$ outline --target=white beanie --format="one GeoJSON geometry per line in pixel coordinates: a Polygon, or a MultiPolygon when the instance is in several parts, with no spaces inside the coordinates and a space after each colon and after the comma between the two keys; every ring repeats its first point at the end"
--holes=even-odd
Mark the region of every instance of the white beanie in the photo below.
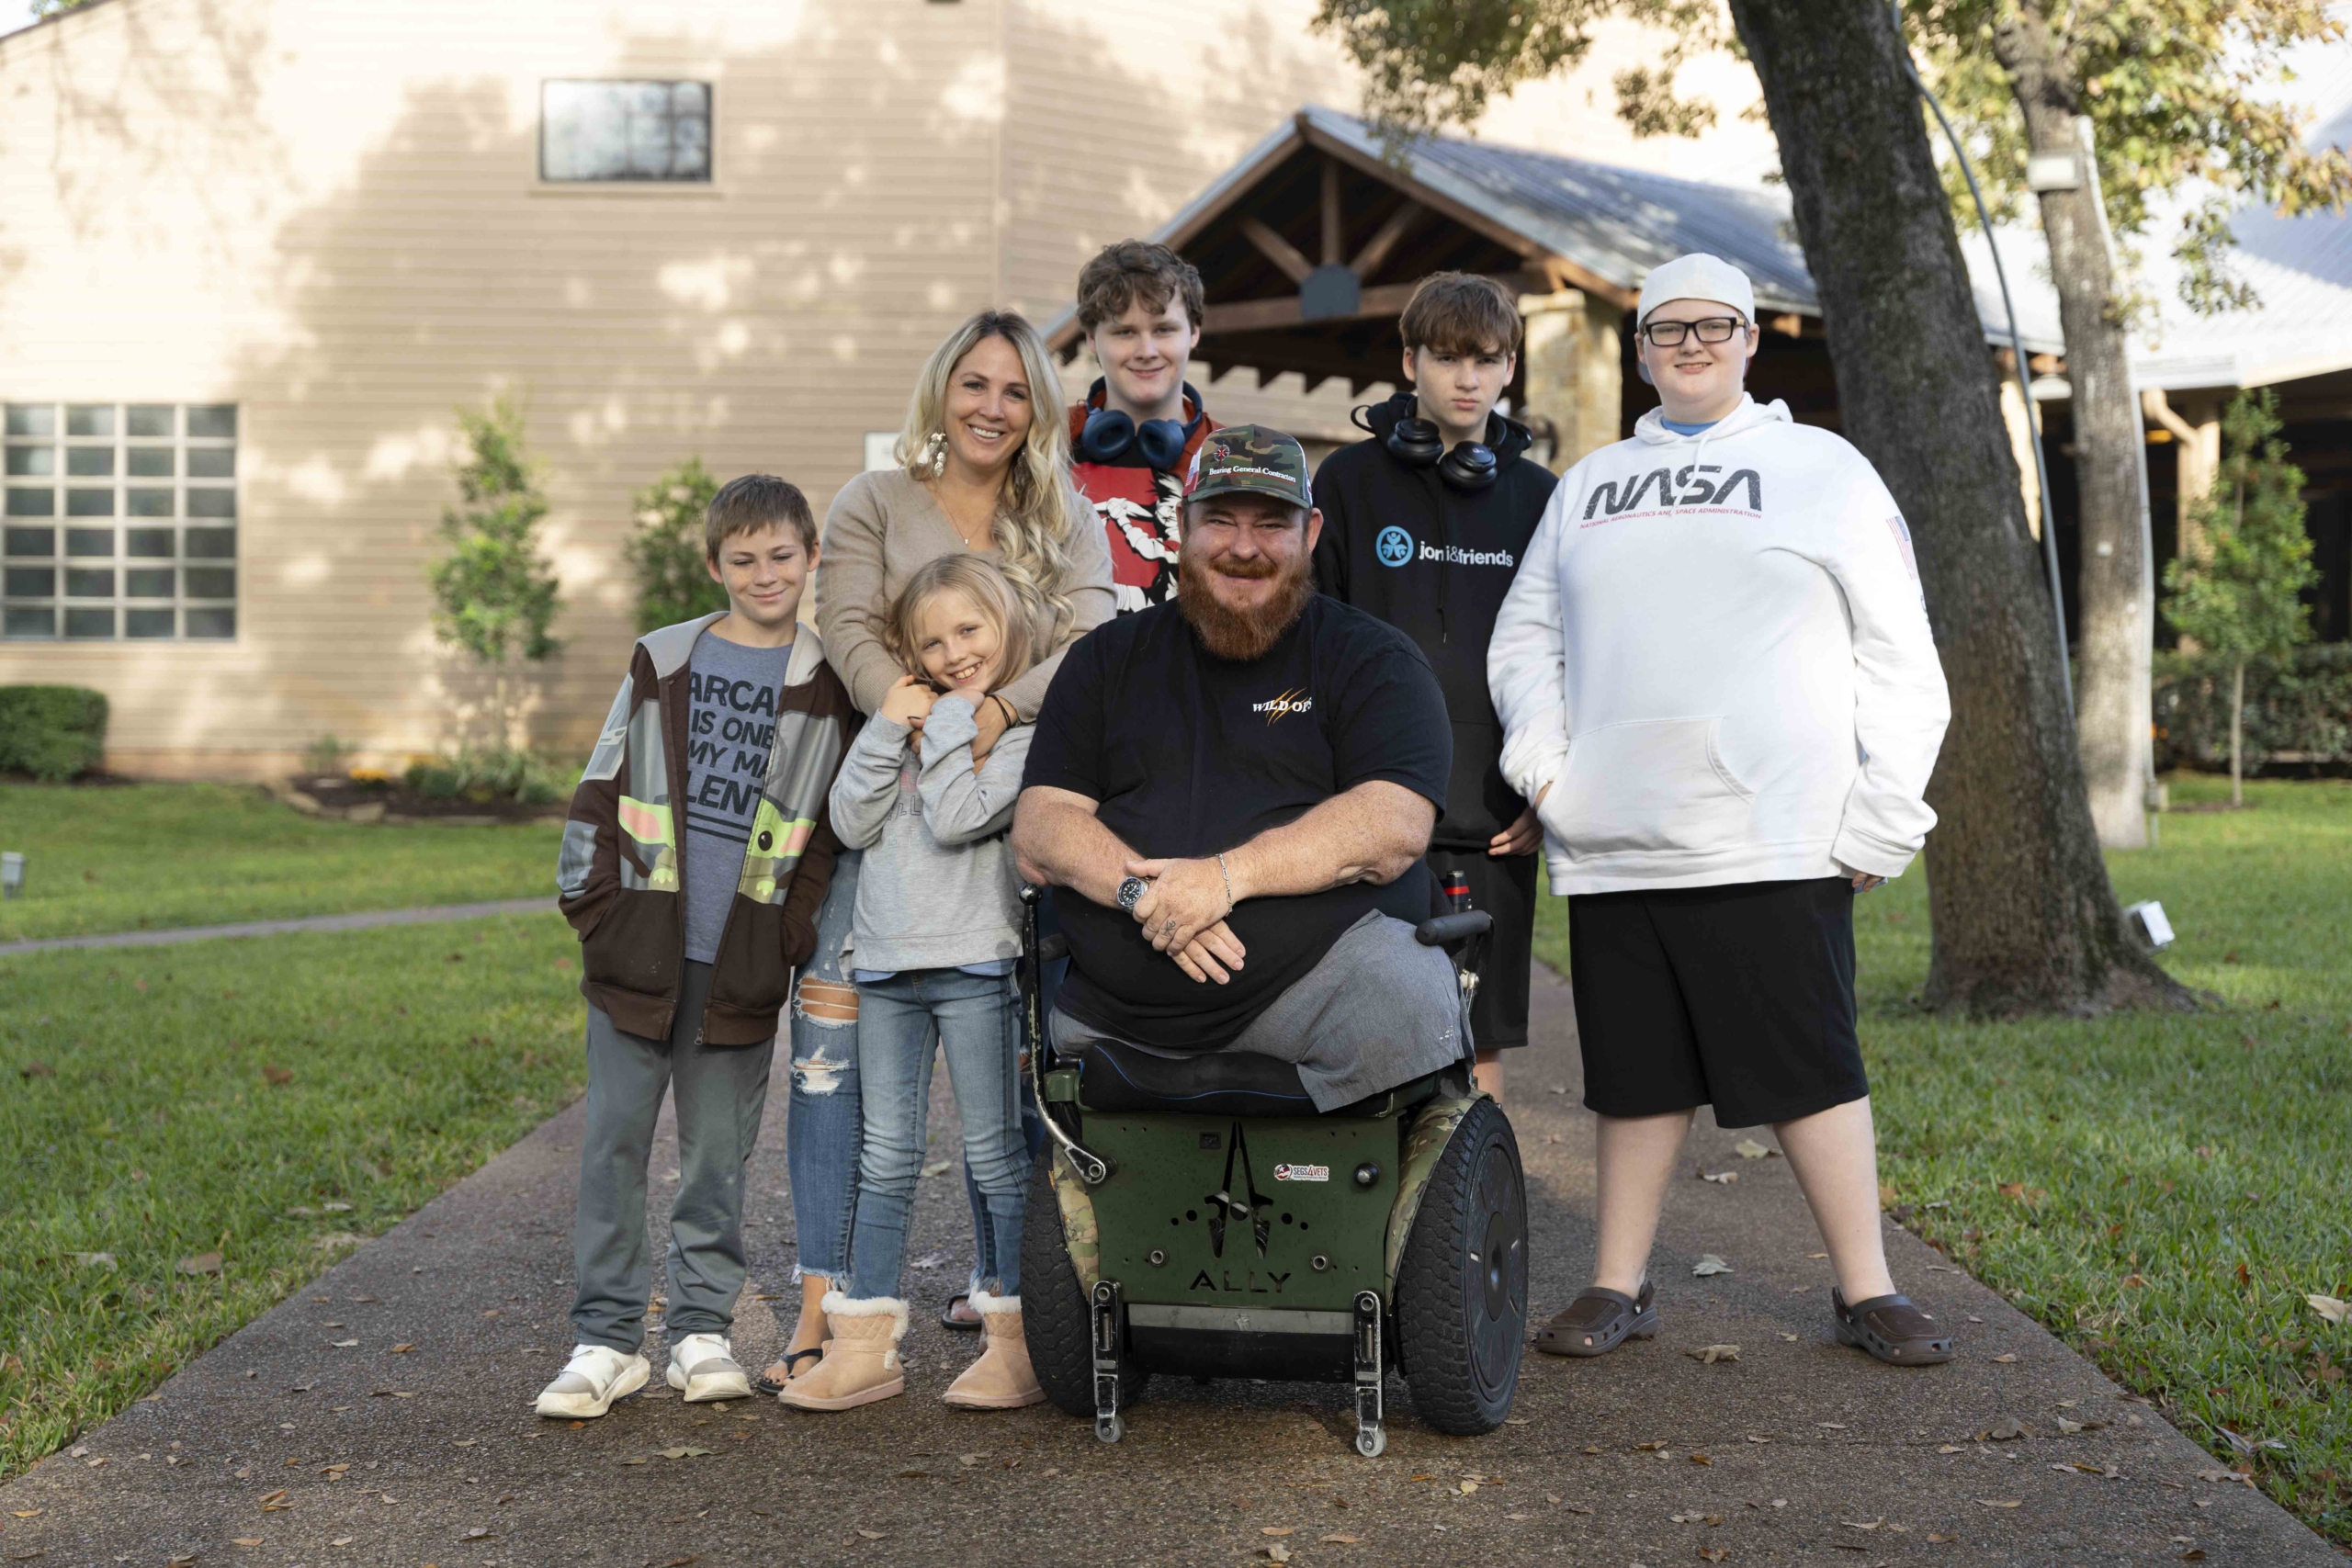
{"type": "Polygon", "coordinates": [[[1636,325],[1645,321],[1654,308],[1677,299],[1692,299],[1717,301],[1735,308],[1745,321],[1755,322],[1753,287],[1745,273],[1720,258],[1706,253],[1689,253],[1653,269],[1645,277],[1639,295],[1636,325]]]}

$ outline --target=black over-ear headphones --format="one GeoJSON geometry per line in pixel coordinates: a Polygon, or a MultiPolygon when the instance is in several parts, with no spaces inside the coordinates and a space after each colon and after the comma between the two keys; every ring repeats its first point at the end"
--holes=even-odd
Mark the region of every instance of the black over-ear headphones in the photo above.
{"type": "MultiPolygon", "coordinates": [[[[1138,424],[1124,412],[1104,407],[1091,409],[1082,424],[1077,447],[1081,460],[1093,463],[1114,463],[1134,450],[1152,468],[1163,471],[1175,469],[1203,416],[1197,411],[1190,422],[1162,419],[1147,420],[1138,424]]],[[[1196,411],[1204,407],[1197,391],[1185,382],[1181,390],[1196,411]]],[[[1095,390],[1104,385],[1098,380],[1095,390]]]]}
{"type": "Polygon", "coordinates": [[[1493,448],[1483,442],[1464,442],[1448,450],[1436,423],[1414,415],[1398,419],[1384,440],[1385,450],[1407,466],[1419,468],[1434,468],[1442,480],[1455,491],[1475,492],[1492,486],[1499,470],[1493,448]]]}

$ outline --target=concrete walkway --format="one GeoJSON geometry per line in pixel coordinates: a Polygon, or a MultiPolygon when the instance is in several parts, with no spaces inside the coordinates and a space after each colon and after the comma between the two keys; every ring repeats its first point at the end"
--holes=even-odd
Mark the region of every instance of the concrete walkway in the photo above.
{"type": "MultiPolygon", "coordinates": [[[[1738,1157],[1735,1136],[1703,1124],[1690,1147],[1692,1170],[1737,1171],[1736,1184],[1678,1180],[1655,1263],[1665,1322],[1660,1338],[1589,1363],[1529,1355],[1512,1422],[1488,1438],[1446,1438],[1417,1424],[1400,1389],[1383,1459],[1355,1458],[1343,1388],[1156,1380],[1116,1448],[1046,1405],[1002,1415],[949,1414],[936,1397],[973,1348],[931,1322],[968,1266],[968,1224],[944,1113],[912,1234],[910,1396],[839,1416],[809,1416],[764,1402],[689,1408],[661,1389],[583,1427],[537,1420],[528,1402],[566,1352],[570,1217],[581,1112],[576,1106],[171,1380],[154,1397],[0,1490],[0,1562],[84,1564],[458,1565],[825,1563],[928,1564],[1267,1563],[1280,1548],[1295,1565],[1536,1562],[1673,1565],[1697,1562],[2341,1564],[2335,1552],[2057,1342],[1905,1232],[1889,1233],[1897,1279],[1961,1329],[1962,1359],[1942,1370],[1888,1369],[1833,1343],[1827,1315],[1828,1271],[1784,1161],[1738,1157]],[[1694,1279],[1702,1253],[1727,1258],[1734,1272],[1694,1279]],[[1738,1359],[1704,1365],[1691,1351],[1736,1344],[1738,1359]]],[[[1546,1315],[1572,1296],[1589,1260],[1592,1167],[1566,987],[1540,977],[1537,1045],[1513,1057],[1511,1111],[1531,1175],[1534,1300],[1546,1315]]],[[[780,1093],[752,1172],[754,1284],[737,1333],[747,1363],[778,1347],[792,1256],[780,1093]]],[[[666,1145],[655,1156],[656,1192],[675,1165],[666,1145]]]]}
{"type": "Polygon", "coordinates": [[[556,911],[552,895],[531,898],[401,909],[366,911],[209,926],[129,931],[0,942],[0,957],[51,950],[164,946],[228,938],[256,937],[304,931],[340,931],[393,926],[447,922],[504,915],[556,911]]]}

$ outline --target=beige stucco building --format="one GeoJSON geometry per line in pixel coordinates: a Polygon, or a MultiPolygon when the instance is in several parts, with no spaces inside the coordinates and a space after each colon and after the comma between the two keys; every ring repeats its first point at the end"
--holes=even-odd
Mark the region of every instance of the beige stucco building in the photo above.
{"type": "MultiPolygon", "coordinates": [[[[327,733],[390,764],[451,740],[450,701],[473,688],[432,635],[424,578],[451,486],[455,408],[507,389],[523,399],[553,506],[544,537],[563,581],[562,654],[536,671],[535,742],[579,749],[602,712],[628,640],[630,586],[619,557],[633,491],[689,453],[720,474],[775,470],[801,483],[820,508],[900,418],[910,377],[935,339],[971,309],[1005,301],[1049,321],[1094,247],[1156,226],[1305,101],[1352,107],[1357,90],[1331,45],[1310,32],[1311,0],[716,0],[657,6],[559,0],[107,0],[0,39],[0,396],[6,408],[7,579],[0,681],[87,684],[111,698],[110,766],[132,773],[262,776],[327,733]]],[[[1233,375],[1210,389],[1213,409],[1340,439],[1349,398],[1233,375]]],[[[1566,130],[1641,154],[1586,97],[1608,49],[1580,76],[1504,109],[1505,130],[1566,130]]]]}

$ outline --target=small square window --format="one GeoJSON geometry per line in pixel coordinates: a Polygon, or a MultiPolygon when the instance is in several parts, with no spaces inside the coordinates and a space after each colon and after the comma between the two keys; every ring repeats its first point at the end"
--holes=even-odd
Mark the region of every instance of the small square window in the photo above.
{"type": "Polygon", "coordinates": [[[32,607],[9,605],[0,615],[0,634],[11,638],[54,638],[56,635],[55,611],[48,606],[32,607]]]}
{"type": "Polygon", "coordinates": [[[50,476],[55,473],[55,448],[47,446],[11,446],[6,449],[5,469],[8,476],[50,476]]]}
{"type": "Polygon", "coordinates": [[[232,528],[204,528],[191,527],[187,530],[184,554],[189,558],[218,559],[233,559],[235,556],[235,530],[232,528]]]}
{"type": "Polygon", "coordinates": [[[235,568],[190,567],[186,571],[187,597],[193,599],[231,599],[236,597],[235,568]]]}
{"type": "Polygon", "coordinates": [[[188,451],[187,473],[190,477],[203,479],[226,479],[234,477],[236,451],[234,447],[198,447],[188,451]]]}
{"type": "Polygon", "coordinates": [[[66,596],[74,598],[112,598],[115,592],[116,574],[113,570],[69,569],[66,572],[66,596]]]}
{"type": "Polygon", "coordinates": [[[6,570],[0,586],[8,597],[29,598],[50,598],[55,595],[56,577],[55,569],[45,567],[12,567],[6,570]]]}
{"type": "Polygon", "coordinates": [[[127,450],[127,473],[135,477],[171,477],[175,471],[175,450],[169,446],[156,447],[133,446],[127,450]]]}
{"type": "Polygon", "coordinates": [[[67,472],[69,476],[79,477],[111,476],[115,470],[115,452],[112,446],[76,446],[67,448],[67,472]]]}
{"type": "Polygon", "coordinates": [[[76,528],[69,528],[67,535],[67,556],[74,558],[112,558],[115,554],[116,531],[109,529],[76,528]]]}
{"type": "Polygon", "coordinates": [[[54,410],[51,405],[8,404],[6,409],[5,432],[7,435],[53,436],[55,433],[54,410]]]}
{"type": "Polygon", "coordinates": [[[189,486],[187,491],[187,515],[191,518],[231,518],[236,516],[235,495],[234,488],[189,486]]]}
{"type": "Polygon", "coordinates": [[[170,438],[175,433],[174,405],[130,405],[127,411],[127,434],[133,438],[170,438]]]}
{"type": "Polygon", "coordinates": [[[5,530],[5,555],[11,557],[50,557],[55,553],[55,528],[12,526],[5,530]]]}
{"type": "Polygon", "coordinates": [[[55,514],[55,501],[53,490],[42,489],[11,489],[6,491],[6,514],[9,516],[51,516],[55,514]]]}
{"type": "Polygon", "coordinates": [[[101,489],[72,489],[67,491],[67,515],[78,517],[110,517],[116,514],[116,491],[110,487],[101,489]]]}
{"type": "Polygon", "coordinates": [[[68,405],[66,418],[68,436],[95,437],[112,436],[115,433],[115,408],[111,405],[68,405]]]}
{"type": "Polygon", "coordinates": [[[232,607],[190,608],[186,613],[186,636],[190,638],[223,639],[233,638],[236,634],[236,611],[232,607]]]}
{"type": "Polygon", "coordinates": [[[174,531],[169,528],[136,527],[128,530],[128,547],[126,554],[134,558],[169,558],[175,555],[174,531]]]}
{"type": "Polygon", "coordinates": [[[169,517],[175,515],[174,492],[170,488],[154,489],[134,487],[126,491],[127,511],[129,515],[135,517],[169,517]]]}
{"type": "Polygon", "coordinates": [[[175,611],[166,608],[130,608],[125,611],[125,636],[130,638],[169,638],[174,633],[175,611]]]}
{"type": "Polygon", "coordinates": [[[126,598],[171,598],[175,592],[175,571],[169,568],[130,569],[126,573],[126,598]]]}
{"type": "Polygon", "coordinates": [[[560,80],[542,84],[541,178],[550,182],[612,181],[707,182],[710,177],[710,88],[698,82],[560,80]]]}
{"type": "Polygon", "coordinates": [[[101,608],[68,608],[65,613],[65,636],[70,638],[111,638],[115,634],[115,612],[112,607],[101,608]]]}
{"type": "Polygon", "coordinates": [[[187,436],[192,439],[233,439],[237,434],[237,410],[235,405],[199,406],[187,407],[187,436]]]}

